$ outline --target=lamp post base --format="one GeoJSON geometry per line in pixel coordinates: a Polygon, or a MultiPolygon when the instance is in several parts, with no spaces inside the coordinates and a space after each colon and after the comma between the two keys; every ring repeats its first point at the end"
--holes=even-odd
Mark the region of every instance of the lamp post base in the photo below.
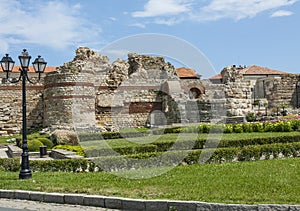
{"type": "Polygon", "coordinates": [[[32,175],[31,170],[25,169],[26,170],[21,170],[19,175],[19,179],[31,179],[32,177],[32,175]]]}

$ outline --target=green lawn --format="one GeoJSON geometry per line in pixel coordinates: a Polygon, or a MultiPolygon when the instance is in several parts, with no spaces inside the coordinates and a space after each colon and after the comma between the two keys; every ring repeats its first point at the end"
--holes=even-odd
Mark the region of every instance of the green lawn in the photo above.
{"type": "Polygon", "coordinates": [[[300,204],[300,158],[294,159],[271,160],[265,161],[201,165],[185,166],[179,166],[160,176],[147,179],[138,179],[134,180],[116,176],[110,173],[101,172],[93,173],[61,173],[63,172],[50,173],[34,172],[32,180],[18,180],[18,173],[6,172],[0,172],[0,189],[16,189],[55,192],[61,192],[84,193],[111,196],[116,196],[149,199],[160,199],[191,200],[211,202],[228,203],[267,204],[265,203],[288,204],[300,204]]]}

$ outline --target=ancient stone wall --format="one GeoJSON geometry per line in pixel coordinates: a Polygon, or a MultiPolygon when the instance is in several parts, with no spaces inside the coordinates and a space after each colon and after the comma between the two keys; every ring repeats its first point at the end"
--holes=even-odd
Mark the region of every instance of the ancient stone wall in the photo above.
{"type": "Polygon", "coordinates": [[[300,79],[299,75],[289,74],[288,75],[284,75],[280,78],[271,78],[267,80],[265,80],[266,92],[266,96],[270,108],[285,107],[291,107],[295,108],[296,107],[298,108],[300,104],[300,87],[297,86],[297,84],[300,80],[300,79]]]}
{"type": "MultiPolygon", "coordinates": [[[[56,72],[49,73],[39,85],[27,85],[27,106],[28,128],[48,127],[53,128],[74,129],[115,130],[126,127],[141,127],[147,125],[154,126],[177,123],[190,123],[207,122],[214,118],[221,118],[225,116],[240,116],[252,111],[253,95],[253,85],[247,80],[233,67],[224,68],[222,72],[223,84],[211,84],[208,80],[192,79],[179,79],[173,66],[162,58],[135,54],[128,54],[128,61],[118,60],[111,64],[108,58],[83,46],[76,50],[75,58],[59,67],[56,72]]],[[[0,135],[20,133],[22,124],[21,89],[20,84],[14,85],[3,82],[0,86],[0,135]]],[[[287,103],[294,107],[300,107],[300,80],[298,75],[286,75],[281,78],[265,78],[266,96],[270,107],[287,103]]]]}
{"type": "Polygon", "coordinates": [[[170,63],[166,63],[162,57],[153,57],[135,54],[129,54],[128,61],[118,60],[112,64],[112,66],[101,86],[97,87],[96,108],[96,113],[97,125],[102,126],[127,127],[141,127],[150,124],[151,119],[150,117],[152,112],[158,111],[161,115],[162,105],[162,98],[159,94],[161,89],[161,85],[166,81],[170,79],[175,79],[179,80],[175,73],[175,68],[170,63]]]}
{"type": "MultiPolygon", "coordinates": [[[[12,84],[6,83],[0,85],[0,100],[1,104],[0,111],[0,135],[6,135],[17,134],[21,132],[22,126],[22,88],[20,82],[17,84],[12,84]]],[[[27,129],[41,128],[43,125],[43,84],[38,84],[36,85],[28,85],[26,94],[27,96],[27,101],[26,105],[27,109],[27,129]]]]}
{"type": "Polygon", "coordinates": [[[224,86],[224,92],[226,100],[227,117],[228,116],[242,116],[246,114],[252,110],[252,101],[251,97],[253,94],[253,90],[251,90],[251,85],[249,80],[244,80],[243,75],[239,72],[233,67],[226,67],[221,72],[223,80],[224,86]]]}
{"type": "Polygon", "coordinates": [[[95,125],[95,103],[94,74],[90,73],[84,73],[53,73],[48,75],[45,79],[44,104],[44,127],[61,128],[67,128],[72,127],[72,124],[75,128],[94,127],[95,125]]]}

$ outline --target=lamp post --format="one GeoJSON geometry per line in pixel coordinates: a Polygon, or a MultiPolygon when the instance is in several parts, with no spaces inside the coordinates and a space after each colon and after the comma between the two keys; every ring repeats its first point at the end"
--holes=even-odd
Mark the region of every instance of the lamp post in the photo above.
{"type": "Polygon", "coordinates": [[[300,86],[300,82],[299,80],[296,84],[296,104],[298,106],[296,106],[298,110],[299,106],[299,90],[298,90],[300,86]]]}
{"type": "Polygon", "coordinates": [[[27,135],[26,130],[27,130],[26,109],[26,79],[30,84],[35,84],[39,82],[41,77],[41,73],[43,73],[47,64],[41,56],[37,57],[32,64],[35,72],[38,73],[38,79],[34,81],[31,80],[28,75],[30,61],[31,57],[25,48],[19,57],[18,57],[22,68],[19,68],[20,74],[19,78],[17,80],[13,80],[10,78],[10,74],[12,71],[15,63],[9,55],[10,54],[5,55],[0,62],[2,69],[6,74],[6,79],[11,83],[16,83],[22,80],[22,145],[21,166],[21,170],[19,175],[19,179],[28,179],[32,178],[32,174],[29,165],[29,159],[27,139],[27,135]]]}

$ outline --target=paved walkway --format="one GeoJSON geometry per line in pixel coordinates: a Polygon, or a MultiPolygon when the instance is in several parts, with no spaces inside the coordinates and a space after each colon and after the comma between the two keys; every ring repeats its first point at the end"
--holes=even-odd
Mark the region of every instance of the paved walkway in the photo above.
{"type": "Polygon", "coordinates": [[[115,210],[103,208],[86,206],[72,205],[66,205],[51,203],[43,203],[35,201],[20,200],[14,199],[4,199],[0,198],[0,211],[19,211],[23,210],[32,211],[46,211],[44,210],[51,211],[83,211],[81,210],[90,211],[117,211],[115,210]]]}
{"type": "Polygon", "coordinates": [[[0,158],[8,158],[8,156],[6,152],[7,150],[7,148],[0,148],[0,158]]]}

